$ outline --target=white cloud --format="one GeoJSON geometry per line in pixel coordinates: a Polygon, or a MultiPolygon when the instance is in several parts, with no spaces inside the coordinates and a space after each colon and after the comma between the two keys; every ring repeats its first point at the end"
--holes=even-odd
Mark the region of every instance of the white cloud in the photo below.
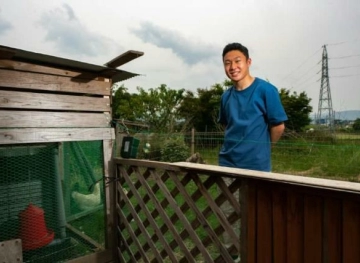
{"type": "Polygon", "coordinates": [[[12,28],[12,26],[9,22],[5,20],[0,17],[0,35],[4,34],[4,33],[12,28]]]}
{"type": "Polygon", "coordinates": [[[202,61],[208,61],[217,56],[220,57],[219,48],[211,45],[192,40],[175,31],[155,25],[150,22],[143,22],[139,29],[131,29],[131,32],[137,36],[141,39],[146,43],[150,43],[162,48],[170,49],[178,56],[188,65],[193,65],[202,61]]]}
{"type": "Polygon", "coordinates": [[[82,24],[80,20],[76,16],[74,11],[69,4],[63,4],[60,8],[56,8],[44,13],[41,17],[40,21],[40,25],[45,29],[46,33],[45,40],[54,43],[57,48],[60,52],[72,56],[83,57],[94,57],[108,53],[115,47],[115,49],[120,50],[115,43],[111,39],[107,38],[100,34],[90,31],[86,25],[82,24]]]}
{"type": "MultiPolygon", "coordinates": [[[[123,83],[133,91],[137,85],[146,88],[156,87],[163,83],[173,88],[184,88],[194,91],[200,87],[208,87],[225,79],[221,61],[221,53],[223,46],[230,42],[238,41],[247,46],[253,61],[251,71],[253,75],[268,79],[279,88],[290,88],[294,91],[300,92],[305,91],[312,99],[312,104],[316,113],[319,97],[320,83],[318,82],[321,56],[321,46],[327,44],[345,42],[339,45],[328,46],[329,57],[360,54],[360,41],[353,41],[360,38],[360,2],[356,0],[333,1],[323,0],[316,1],[276,0],[270,2],[266,0],[230,0],[223,2],[214,0],[202,1],[185,0],[181,1],[146,0],[120,1],[116,0],[100,1],[92,1],[91,6],[87,0],[63,0],[61,5],[55,1],[30,0],[24,1],[13,1],[1,0],[0,24],[6,29],[0,30],[0,44],[22,49],[99,64],[103,64],[126,50],[133,49],[143,51],[145,55],[123,66],[123,69],[144,74],[123,83]],[[314,57],[310,56],[319,51],[314,57]]],[[[357,65],[357,59],[353,57],[342,60],[329,60],[329,71],[333,105],[335,110],[360,109],[358,83],[360,79],[360,68],[330,69],[334,67],[357,65]],[[340,75],[354,75],[347,77],[334,77],[340,75]]]]}

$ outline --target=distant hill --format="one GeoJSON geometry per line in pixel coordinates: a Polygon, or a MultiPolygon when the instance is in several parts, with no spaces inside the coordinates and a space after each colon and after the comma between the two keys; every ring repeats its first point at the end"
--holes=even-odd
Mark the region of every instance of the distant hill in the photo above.
{"type": "MultiPolygon", "coordinates": [[[[335,112],[335,119],[346,120],[352,121],[358,119],[356,118],[360,118],[360,110],[350,110],[346,111],[339,111],[335,112]]],[[[313,121],[316,113],[312,113],[311,115],[310,113],[310,117],[313,121]]]]}
{"type": "Polygon", "coordinates": [[[346,120],[357,120],[355,119],[360,118],[360,110],[349,110],[347,111],[343,111],[335,112],[335,119],[346,120]]]}

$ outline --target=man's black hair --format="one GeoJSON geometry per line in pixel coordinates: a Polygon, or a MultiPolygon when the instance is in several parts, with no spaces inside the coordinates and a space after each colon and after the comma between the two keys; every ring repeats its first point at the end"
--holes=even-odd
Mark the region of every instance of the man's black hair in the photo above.
{"type": "Polygon", "coordinates": [[[245,55],[246,59],[249,59],[249,53],[247,48],[241,44],[239,43],[231,43],[229,44],[228,44],[224,47],[222,55],[222,58],[224,58],[224,57],[228,52],[232,51],[237,50],[244,54],[244,57],[245,55]]]}

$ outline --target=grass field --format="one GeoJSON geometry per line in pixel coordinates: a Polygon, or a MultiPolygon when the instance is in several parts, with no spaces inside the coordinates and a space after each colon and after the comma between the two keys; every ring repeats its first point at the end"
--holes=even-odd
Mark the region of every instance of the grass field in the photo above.
{"type": "MultiPolygon", "coordinates": [[[[325,142],[317,142],[304,140],[304,139],[280,141],[273,150],[272,155],[272,172],[282,173],[305,176],[311,176],[324,178],[354,181],[360,181],[360,135],[339,134],[339,139],[335,143],[325,142]]],[[[218,154],[220,146],[210,149],[208,148],[196,149],[208,164],[218,164],[218,154]]]]}

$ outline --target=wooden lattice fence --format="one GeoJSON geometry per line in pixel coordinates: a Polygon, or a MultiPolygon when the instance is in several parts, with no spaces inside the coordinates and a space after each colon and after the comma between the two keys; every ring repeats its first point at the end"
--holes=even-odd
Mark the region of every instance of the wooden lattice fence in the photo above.
{"type": "Polygon", "coordinates": [[[234,262],[233,256],[240,255],[241,261],[251,263],[276,262],[360,262],[360,214],[360,185],[356,183],[324,179],[254,171],[192,163],[164,163],[139,160],[115,159],[116,168],[116,216],[117,258],[123,262],[234,262]],[[232,212],[228,213],[223,210],[225,202],[229,202],[232,212]],[[224,234],[229,237],[231,246],[224,246],[224,234]],[[235,230],[241,218],[240,231],[235,230]],[[230,177],[234,181],[230,184],[225,183],[230,177]]]}
{"type": "Polygon", "coordinates": [[[239,201],[234,194],[240,187],[240,179],[235,179],[231,185],[227,186],[222,176],[213,176],[209,173],[204,174],[193,172],[183,172],[180,168],[164,163],[118,159],[117,164],[117,174],[118,178],[116,198],[117,208],[118,253],[121,262],[233,262],[233,256],[240,254],[240,243],[239,234],[234,229],[233,224],[239,224],[240,216],[240,208],[239,201]],[[225,201],[229,202],[233,208],[233,212],[226,217],[221,208],[225,201]],[[233,242],[229,248],[223,244],[222,236],[225,231],[233,242]]]}

